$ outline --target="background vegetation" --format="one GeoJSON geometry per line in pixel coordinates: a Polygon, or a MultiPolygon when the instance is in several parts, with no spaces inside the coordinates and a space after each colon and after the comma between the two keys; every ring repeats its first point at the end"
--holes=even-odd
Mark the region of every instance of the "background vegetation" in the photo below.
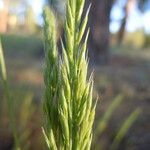
{"type": "MultiPolygon", "coordinates": [[[[109,148],[145,150],[150,148],[149,142],[150,138],[149,102],[150,98],[150,35],[142,28],[130,33],[127,27],[132,10],[133,10],[132,5],[137,5],[138,10],[143,14],[148,10],[149,1],[142,1],[126,0],[120,6],[123,12],[122,19],[118,18],[121,27],[115,32],[110,31],[110,25],[112,21],[111,15],[115,5],[118,4],[118,0],[92,0],[93,4],[91,10],[89,24],[91,31],[88,48],[89,49],[90,65],[90,71],[94,70],[94,98],[99,95],[100,99],[97,107],[94,128],[95,137],[93,143],[93,149],[111,149],[109,148]],[[119,145],[115,143],[118,141],[119,145]]],[[[6,62],[10,93],[14,101],[15,118],[17,126],[17,133],[20,139],[21,147],[24,149],[45,149],[45,142],[41,130],[42,122],[41,99],[43,91],[43,76],[42,78],[43,67],[44,49],[42,41],[43,37],[42,32],[42,23],[34,16],[36,15],[31,4],[26,0],[16,0],[10,1],[4,0],[0,0],[0,6],[3,1],[5,7],[0,7],[0,24],[1,39],[6,62]],[[24,11],[19,12],[20,9],[24,11]]],[[[1,76],[0,77],[0,149],[6,150],[14,148],[14,140],[10,126],[9,121],[1,76]]],[[[64,13],[64,3],[58,0],[56,1],[42,1],[46,4],[55,8],[58,19],[58,38],[63,32],[62,28],[64,13]]],[[[59,37],[58,39],[58,46],[59,44],[59,37]]],[[[88,6],[88,1],[86,1],[88,6]]]]}

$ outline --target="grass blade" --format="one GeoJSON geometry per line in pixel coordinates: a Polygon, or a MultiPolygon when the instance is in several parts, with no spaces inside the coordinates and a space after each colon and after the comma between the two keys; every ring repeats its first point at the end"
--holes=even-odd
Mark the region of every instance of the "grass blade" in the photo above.
{"type": "Polygon", "coordinates": [[[12,98],[11,98],[8,84],[7,77],[6,68],[4,56],[1,42],[0,40],[0,66],[2,77],[3,86],[4,90],[4,94],[7,100],[7,104],[8,114],[9,116],[11,129],[13,133],[13,135],[15,142],[15,150],[19,150],[20,149],[19,144],[19,140],[17,134],[16,126],[14,117],[13,104],[12,98]]]}
{"type": "Polygon", "coordinates": [[[95,131],[95,141],[97,137],[101,135],[104,130],[106,129],[108,122],[110,119],[113,113],[119,105],[120,105],[123,100],[123,96],[121,95],[120,95],[116,97],[110,105],[102,117],[98,123],[97,127],[95,131]]]}
{"type": "Polygon", "coordinates": [[[137,108],[136,110],[131,113],[129,117],[125,120],[123,124],[119,130],[115,138],[114,139],[113,144],[112,142],[111,148],[112,150],[116,150],[118,147],[123,138],[129,129],[131,127],[138,117],[141,111],[141,109],[137,108]]]}

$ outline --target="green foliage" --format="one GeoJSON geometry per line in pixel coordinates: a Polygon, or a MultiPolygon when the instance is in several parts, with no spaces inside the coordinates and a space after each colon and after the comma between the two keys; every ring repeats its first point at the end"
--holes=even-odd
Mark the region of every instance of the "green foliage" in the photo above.
{"type": "MultiPolygon", "coordinates": [[[[93,145],[94,149],[99,149],[101,148],[101,144],[99,144],[97,145],[96,143],[102,134],[106,129],[107,125],[108,127],[109,121],[111,118],[115,110],[117,110],[117,109],[122,102],[124,98],[122,97],[124,96],[120,95],[118,96],[114,99],[106,110],[102,117],[101,118],[98,122],[97,126],[96,127],[94,140],[94,144],[93,145]]],[[[115,137],[114,137],[112,145],[111,144],[110,149],[115,150],[116,150],[124,137],[128,131],[129,129],[133,124],[136,120],[140,113],[140,109],[138,108],[132,112],[127,118],[121,126],[115,137]]]]}
{"type": "Polygon", "coordinates": [[[43,50],[43,44],[41,38],[38,36],[31,35],[29,36],[25,35],[23,36],[15,34],[4,34],[6,35],[2,35],[3,47],[5,50],[5,54],[7,54],[9,56],[20,56],[20,55],[24,57],[27,55],[29,57],[33,56],[32,57],[32,58],[43,50]]]}
{"type": "Polygon", "coordinates": [[[144,48],[149,48],[150,46],[150,35],[145,35],[145,39],[144,48]]]}
{"type": "Polygon", "coordinates": [[[17,134],[16,126],[14,116],[13,103],[10,93],[8,84],[7,80],[7,76],[5,62],[2,48],[1,41],[0,42],[0,67],[2,75],[3,86],[4,90],[5,97],[7,101],[7,108],[10,121],[11,130],[12,130],[15,142],[15,150],[19,150],[20,149],[19,146],[19,140],[17,134]]]}
{"type": "Polygon", "coordinates": [[[90,6],[82,22],[81,23],[81,19],[85,1],[83,0],[68,0],[66,3],[66,11],[65,28],[64,26],[65,34],[65,42],[62,42],[62,54],[61,59],[58,55],[58,52],[56,44],[56,24],[55,17],[52,11],[45,7],[44,14],[44,33],[45,41],[44,39],[45,47],[45,67],[44,76],[45,90],[43,106],[44,107],[45,119],[46,122],[43,131],[47,145],[48,145],[49,149],[58,150],[56,149],[75,150],[79,149],[81,150],[90,149],[91,145],[92,137],[92,127],[94,119],[95,113],[95,109],[96,103],[93,108],[92,104],[93,78],[92,75],[87,81],[87,75],[88,63],[86,53],[89,30],[87,32],[83,44],[81,41],[83,36],[86,29],[86,25],[88,20],[88,15],[90,6]]]}
{"type": "Polygon", "coordinates": [[[18,104],[19,109],[17,113],[16,112],[16,116],[19,118],[15,120],[18,120],[17,124],[18,124],[19,131],[19,135],[17,136],[19,136],[20,144],[21,149],[26,150],[28,150],[31,145],[30,146],[30,142],[29,138],[31,135],[32,130],[30,126],[29,128],[29,124],[31,121],[31,117],[33,117],[33,114],[35,110],[34,107],[33,103],[32,105],[33,94],[29,93],[28,94],[27,93],[23,99],[20,104],[18,104]]]}
{"type": "Polygon", "coordinates": [[[129,129],[133,124],[135,122],[141,111],[138,107],[136,110],[132,112],[128,118],[126,119],[121,127],[118,132],[114,139],[112,144],[111,147],[112,150],[116,150],[118,147],[121,141],[129,129]]]}
{"type": "Polygon", "coordinates": [[[0,67],[2,76],[2,80],[6,82],[7,78],[6,69],[4,57],[2,48],[1,41],[0,42],[0,67]]]}
{"type": "Polygon", "coordinates": [[[14,149],[17,150],[22,149],[19,147],[22,147],[24,149],[28,149],[30,141],[28,140],[31,133],[31,129],[29,128],[28,127],[29,120],[30,120],[32,116],[34,111],[32,103],[32,94],[28,94],[21,102],[19,97],[19,101],[17,101],[17,95],[13,96],[10,94],[10,90],[8,85],[6,69],[5,62],[2,49],[2,47],[0,44],[0,67],[2,74],[3,89],[5,98],[7,101],[7,109],[10,121],[10,125],[15,142],[14,149]],[[17,129],[19,130],[19,134],[17,133],[17,129]],[[15,109],[14,105],[15,106],[16,104],[17,108],[15,109]],[[15,97],[15,101],[14,99],[15,97]],[[18,109],[19,107],[19,111],[18,109]]]}
{"type": "Polygon", "coordinates": [[[127,45],[134,47],[137,49],[140,49],[144,47],[145,40],[145,36],[143,31],[141,30],[131,33],[126,33],[124,41],[124,44],[127,45]]]}
{"type": "Polygon", "coordinates": [[[99,122],[98,120],[98,124],[97,127],[95,131],[95,139],[102,134],[102,133],[106,128],[108,124],[108,123],[111,118],[113,114],[113,113],[121,103],[123,99],[123,97],[124,96],[120,95],[116,97],[111,103],[107,109],[107,110],[104,114],[100,120],[99,122]]]}

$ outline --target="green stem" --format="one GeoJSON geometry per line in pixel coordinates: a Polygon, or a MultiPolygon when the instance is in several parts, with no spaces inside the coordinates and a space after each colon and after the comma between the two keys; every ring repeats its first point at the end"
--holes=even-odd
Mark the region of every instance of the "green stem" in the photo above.
{"type": "Polygon", "coordinates": [[[3,52],[1,42],[0,40],[0,66],[2,74],[2,79],[4,91],[5,96],[7,100],[7,105],[8,113],[10,121],[10,125],[12,130],[15,141],[15,150],[19,150],[20,149],[19,146],[19,140],[18,140],[16,128],[14,116],[13,105],[9,90],[8,82],[7,79],[7,75],[5,61],[3,52]]]}

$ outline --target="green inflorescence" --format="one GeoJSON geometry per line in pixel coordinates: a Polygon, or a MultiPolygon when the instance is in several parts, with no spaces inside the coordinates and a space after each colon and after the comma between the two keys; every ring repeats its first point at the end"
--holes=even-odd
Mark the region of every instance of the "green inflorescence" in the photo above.
{"type": "Polygon", "coordinates": [[[65,42],[61,41],[62,45],[62,53],[61,57],[58,53],[58,50],[56,42],[56,22],[55,17],[53,11],[46,7],[43,14],[44,18],[44,28],[45,62],[44,76],[45,90],[43,103],[43,107],[45,116],[45,123],[43,129],[43,133],[45,137],[46,142],[50,150],[89,150],[91,146],[92,136],[92,128],[94,120],[95,115],[95,111],[96,103],[93,107],[92,97],[93,87],[93,78],[92,74],[88,80],[87,77],[88,64],[87,51],[87,43],[89,32],[90,30],[86,31],[86,26],[88,21],[88,17],[90,5],[83,19],[81,19],[83,12],[85,0],[67,0],[66,5],[66,13],[64,29],[65,42]],[[85,38],[82,37],[85,35],[85,38]]]}

